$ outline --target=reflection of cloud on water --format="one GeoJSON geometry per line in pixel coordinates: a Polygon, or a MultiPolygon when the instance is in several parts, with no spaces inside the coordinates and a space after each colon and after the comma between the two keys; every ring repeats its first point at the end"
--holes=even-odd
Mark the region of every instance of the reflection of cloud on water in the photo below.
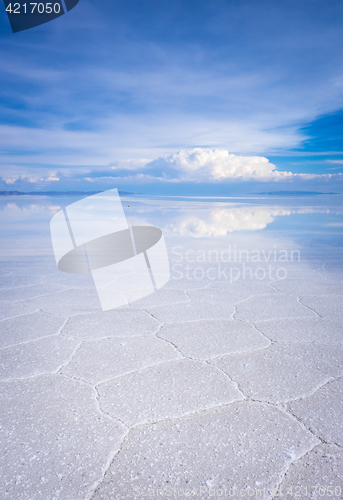
{"type": "Polygon", "coordinates": [[[19,206],[15,203],[9,202],[1,208],[3,211],[7,210],[14,211],[18,211],[27,213],[28,212],[37,212],[47,210],[54,212],[58,211],[61,207],[57,205],[45,205],[31,204],[19,206]]]}
{"type": "Polygon", "coordinates": [[[275,216],[282,215],[290,215],[293,211],[278,208],[266,209],[247,208],[227,209],[218,209],[212,210],[209,214],[202,217],[190,215],[169,224],[163,230],[168,234],[177,234],[181,236],[203,237],[218,236],[223,236],[234,231],[251,231],[263,229],[274,220],[275,216]]]}
{"type": "Polygon", "coordinates": [[[234,231],[251,231],[260,230],[266,228],[268,224],[272,223],[277,216],[288,216],[292,214],[331,213],[328,209],[319,209],[311,207],[303,207],[296,209],[287,209],[279,207],[242,207],[244,208],[222,209],[216,209],[212,210],[208,213],[203,213],[202,216],[189,214],[182,218],[180,217],[166,225],[164,228],[165,233],[183,236],[200,237],[223,236],[234,231]]]}
{"type": "MultiPolygon", "coordinates": [[[[256,203],[245,205],[231,201],[223,203],[194,200],[168,199],[140,199],[133,197],[128,198],[122,197],[122,203],[129,225],[153,225],[161,228],[166,236],[177,236],[199,238],[221,237],[239,231],[255,231],[262,230],[272,223],[276,217],[289,216],[293,214],[310,214],[321,213],[342,214],[342,206],[318,206],[297,204],[297,206],[287,205],[281,203],[269,205],[264,200],[260,205],[256,203]]],[[[14,220],[33,221],[46,216],[50,217],[69,201],[66,197],[62,200],[45,198],[32,200],[23,198],[10,200],[3,197],[0,201],[0,210],[3,215],[3,221],[9,224],[14,220]]],[[[86,209],[92,209],[91,203],[86,209]]],[[[334,225],[338,222],[329,222],[334,225]]],[[[71,202],[75,201],[71,197],[71,202]]]]}
{"type": "Polygon", "coordinates": [[[193,203],[192,212],[189,211],[189,206],[180,204],[170,205],[167,210],[165,206],[157,202],[150,207],[146,204],[145,217],[141,217],[141,210],[134,210],[127,213],[129,224],[134,225],[142,225],[151,224],[161,228],[166,236],[180,236],[198,238],[216,237],[223,236],[236,231],[252,231],[261,230],[265,228],[274,221],[277,216],[289,216],[293,214],[340,213],[336,208],[305,206],[296,207],[268,206],[264,205],[260,206],[253,205],[247,206],[235,206],[231,208],[224,208],[218,207],[210,209],[204,209],[204,204],[193,203]]]}

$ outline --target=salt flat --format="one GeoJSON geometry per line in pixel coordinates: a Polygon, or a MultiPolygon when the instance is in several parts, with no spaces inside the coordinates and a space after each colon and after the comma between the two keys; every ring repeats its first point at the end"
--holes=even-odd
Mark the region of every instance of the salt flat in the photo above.
{"type": "MultiPolygon", "coordinates": [[[[31,255],[32,236],[28,245],[23,241],[17,254],[3,251],[0,263],[0,291],[1,469],[0,498],[14,500],[107,500],[145,497],[238,498],[326,498],[332,489],[334,498],[343,498],[342,438],[343,362],[342,294],[343,272],[333,255],[337,250],[337,244],[330,255],[318,242],[304,261],[271,263],[287,270],[287,277],[283,280],[257,277],[242,279],[242,262],[221,262],[221,268],[235,266],[241,275],[232,281],[215,276],[217,262],[189,262],[185,260],[174,270],[173,249],[176,244],[179,252],[227,248],[228,241],[246,249],[300,248],[306,254],[306,239],[280,231],[272,235],[228,233],[226,238],[166,234],[172,272],[171,280],[160,291],[120,309],[102,312],[90,276],[65,275],[56,268],[50,245],[48,230],[44,229],[36,255],[31,255]]],[[[249,262],[253,273],[259,268],[265,271],[271,262],[249,262]]]]}

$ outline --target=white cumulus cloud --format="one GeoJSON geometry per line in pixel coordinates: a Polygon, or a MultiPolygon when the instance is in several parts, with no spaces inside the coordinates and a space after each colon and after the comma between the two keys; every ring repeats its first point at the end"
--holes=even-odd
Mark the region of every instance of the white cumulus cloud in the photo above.
{"type": "Polygon", "coordinates": [[[218,181],[229,178],[253,179],[260,178],[269,178],[274,175],[275,165],[271,164],[267,158],[256,156],[238,156],[234,154],[230,154],[227,150],[217,149],[213,150],[211,149],[195,148],[191,150],[183,150],[175,154],[162,156],[149,164],[153,166],[172,170],[178,172],[182,180],[207,180],[218,181]]]}
{"type": "Polygon", "coordinates": [[[175,154],[167,155],[163,155],[156,159],[146,164],[141,171],[147,175],[152,175],[156,178],[170,182],[174,181],[183,182],[221,182],[226,180],[247,181],[274,181],[289,180],[297,178],[302,180],[320,178],[330,178],[331,174],[318,175],[316,174],[295,174],[291,172],[277,170],[277,167],[266,158],[262,156],[243,156],[231,154],[227,150],[221,149],[194,148],[190,150],[182,150],[175,154]]]}

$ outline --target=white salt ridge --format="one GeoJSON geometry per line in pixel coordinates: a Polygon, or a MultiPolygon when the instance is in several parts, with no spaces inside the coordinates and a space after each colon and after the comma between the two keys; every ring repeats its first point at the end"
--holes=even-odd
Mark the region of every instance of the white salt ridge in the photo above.
{"type": "Polygon", "coordinates": [[[64,290],[67,288],[63,285],[49,284],[40,283],[38,284],[31,285],[0,289],[0,301],[10,301],[15,302],[33,298],[34,297],[40,298],[40,297],[55,293],[55,292],[64,290]]]}
{"type": "Polygon", "coordinates": [[[279,295],[268,295],[254,296],[245,301],[238,304],[235,316],[236,319],[251,321],[256,321],[272,319],[300,317],[314,317],[316,314],[303,305],[299,303],[296,297],[278,294],[279,295]]]}
{"type": "Polygon", "coordinates": [[[236,353],[266,348],[270,345],[270,341],[253,327],[252,325],[232,320],[204,320],[178,324],[165,324],[158,333],[158,336],[171,342],[177,347],[184,356],[197,359],[209,359],[214,357],[232,353],[236,353]]]}
{"type": "Polygon", "coordinates": [[[162,305],[177,303],[186,302],[190,302],[188,297],[183,290],[179,290],[167,289],[163,288],[156,291],[155,293],[134,302],[130,304],[132,308],[137,309],[142,309],[148,307],[152,307],[162,305]]]}
{"type": "Polygon", "coordinates": [[[304,344],[289,345],[279,344],[274,344],[270,347],[270,351],[276,352],[283,356],[287,356],[292,359],[298,359],[310,367],[321,371],[333,377],[341,377],[343,374],[343,346],[337,345],[327,345],[315,343],[308,343],[304,344]]]}
{"type": "Polygon", "coordinates": [[[159,339],[154,336],[150,337],[139,337],[115,338],[83,342],[73,358],[68,365],[61,372],[73,377],[78,378],[94,384],[126,374],[168,361],[181,358],[181,356],[174,347],[159,339]]]}
{"type": "MultiPolygon", "coordinates": [[[[24,315],[34,311],[37,311],[37,308],[30,308],[20,305],[9,302],[0,302],[0,321],[14,317],[24,315]]],[[[1,326],[0,329],[1,331],[1,326]]]]}
{"type": "Polygon", "coordinates": [[[269,349],[265,349],[257,352],[240,354],[236,356],[228,356],[210,361],[211,363],[220,368],[239,384],[239,387],[247,398],[272,402],[284,402],[303,397],[316,391],[317,389],[328,381],[330,377],[315,369],[311,368],[305,364],[297,357],[284,356],[269,349]]]}
{"type": "Polygon", "coordinates": [[[322,279],[323,280],[315,280],[311,279],[294,279],[278,280],[273,282],[273,286],[278,290],[286,294],[290,294],[298,296],[301,295],[301,296],[306,295],[310,293],[314,295],[334,295],[338,294],[343,295],[343,284],[322,279]]]}
{"type": "Polygon", "coordinates": [[[30,377],[45,374],[53,373],[59,369],[64,364],[68,362],[75,349],[80,343],[73,339],[67,339],[60,336],[52,336],[0,350],[0,380],[11,380],[30,377]]]}
{"type": "MultiPolygon", "coordinates": [[[[129,499],[133,498],[133,488],[141,490],[150,488],[155,489],[159,488],[167,492],[174,488],[180,489],[195,488],[199,492],[200,486],[207,486],[206,481],[217,491],[226,487],[228,498],[230,488],[235,488],[237,498],[241,489],[247,489],[249,485],[259,489],[265,488],[266,493],[277,486],[280,476],[284,474],[292,460],[296,460],[320,442],[293,418],[276,408],[253,402],[235,402],[227,406],[178,419],[142,426],[130,432],[123,445],[121,451],[114,459],[99,488],[94,495],[94,500],[107,500],[111,498],[129,499]]],[[[203,498],[209,498],[208,494],[203,494],[203,498]]]]}
{"type": "Polygon", "coordinates": [[[265,281],[267,280],[260,281],[256,279],[238,279],[237,281],[221,280],[217,280],[212,282],[209,287],[211,289],[216,289],[226,291],[236,295],[238,299],[237,302],[239,302],[248,298],[255,295],[277,295],[278,291],[272,286],[273,280],[265,281]]]}
{"type": "Polygon", "coordinates": [[[254,321],[255,326],[270,339],[282,343],[294,343],[317,342],[325,344],[343,344],[343,326],[340,320],[324,319],[316,316],[311,318],[307,317],[268,320],[266,321],[254,321]]]}
{"type": "Polygon", "coordinates": [[[31,313],[4,320],[0,322],[0,348],[3,348],[49,336],[58,334],[65,322],[65,318],[52,314],[47,313],[40,311],[31,313]]]}
{"type": "Polygon", "coordinates": [[[187,360],[180,360],[162,364],[103,383],[99,385],[100,403],[103,410],[108,414],[129,426],[171,418],[243,399],[243,396],[234,383],[216,368],[203,363],[187,360]],[[129,399],[124,396],[130,394],[129,399]]]}
{"type": "Polygon", "coordinates": [[[234,306],[228,306],[222,303],[207,303],[205,308],[203,303],[192,302],[173,304],[162,306],[152,307],[148,307],[147,311],[160,321],[165,322],[179,322],[192,321],[204,319],[232,319],[234,312],[234,306]]]}
{"type": "Polygon", "coordinates": [[[58,292],[60,286],[56,285],[49,285],[50,293],[20,301],[19,304],[26,307],[40,309],[46,312],[53,313],[63,316],[68,316],[93,311],[99,311],[100,307],[100,302],[95,288],[73,289],[69,289],[58,292]],[[57,292],[59,293],[52,293],[52,291],[57,292]]]}
{"type": "Polygon", "coordinates": [[[121,337],[140,336],[153,335],[160,329],[160,322],[153,318],[151,315],[144,311],[128,309],[122,309],[118,310],[113,310],[105,312],[99,311],[89,314],[82,314],[69,318],[62,331],[62,335],[69,336],[82,340],[98,339],[102,338],[121,337]]]}
{"type": "Polygon", "coordinates": [[[341,447],[325,444],[320,444],[298,460],[291,464],[280,486],[280,491],[284,496],[287,492],[297,492],[305,497],[313,500],[318,498],[331,496],[342,499],[343,487],[343,473],[342,469],[343,455],[343,451],[341,447]]]}
{"type": "Polygon", "coordinates": [[[67,288],[90,288],[94,289],[94,281],[91,273],[78,274],[76,273],[67,273],[57,270],[59,272],[42,277],[42,282],[49,285],[61,285],[67,288]]]}
{"type": "Polygon", "coordinates": [[[99,412],[93,388],[58,375],[48,375],[32,379],[3,383],[0,398],[0,404],[2,408],[2,425],[0,435],[3,446],[3,455],[7,458],[2,462],[1,473],[0,495],[2,499],[17,500],[43,500],[55,498],[62,500],[85,498],[94,484],[101,476],[104,465],[110,457],[118,450],[126,431],[122,424],[114,422],[99,412]]]}
{"type": "Polygon", "coordinates": [[[326,265],[327,266],[323,267],[322,262],[319,263],[320,269],[319,271],[321,276],[326,279],[332,282],[335,282],[342,285],[343,281],[340,268],[337,273],[337,262],[335,259],[334,264],[334,269],[332,269],[326,265]]]}
{"type": "Polygon", "coordinates": [[[343,446],[342,420],[343,408],[343,380],[339,379],[331,382],[322,387],[314,394],[298,401],[290,402],[289,407],[290,411],[300,419],[304,424],[308,428],[327,443],[343,446]]]}
{"type": "Polygon", "coordinates": [[[209,303],[214,304],[223,303],[229,306],[236,304],[242,300],[244,300],[246,297],[245,293],[225,291],[212,288],[207,288],[205,289],[195,290],[191,290],[187,291],[187,294],[193,302],[202,303],[209,303]]]}
{"type": "Polygon", "coordinates": [[[302,295],[300,298],[300,302],[305,305],[312,309],[320,316],[326,318],[343,318],[343,310],[342,306],[343,300],[343,295],[337,295],[333,293],[330,295],[322,296],[302,295]]]}
{"type": "Polygon", "coordinates": [[[201,289],[207,287],[211,282],[212,281],[206,279],[200,280],[190,280],[185,278],[185,277],[181,279],[177,279],[173,277],[171,277],[171,278],[166,284],[163,288],[163,289],[168,290],[182,290],[201,289]]]}
{"type": "Polygon", "coordinates": [[[1,262],[1,267],[4,272],[16,276],[41,277],[46,276],[52,274],[56,274],[56,263],[54,258],[50,259],[47,263],[41,255],[39,258],[39,264],[37,264],[37,253],[35,253],[33,258],[30,260],[21,261],[18,256],[12,261],[5,261],[1,262]]]}
{"type": "Polygon", "coordinates": [[[327,277],[323,275],[322,270],[315,267],[320,267],[322,262],[318,262],[318,266],[315,266],[315,262],[310,261],[302,262],[299,263],[295,262],[291,262],[285,265],[284,263],[280,265],[286,268],[287,274],[287,279],[283,280],[277,280],[273,282],[273,284],[278,283],[285,282],[289,280],[303,280],[305,281],[310,280],[316,284],[324,283],[327,281],[327,277]],[[312,269],[310,267],[312,263],[312,269]]]}

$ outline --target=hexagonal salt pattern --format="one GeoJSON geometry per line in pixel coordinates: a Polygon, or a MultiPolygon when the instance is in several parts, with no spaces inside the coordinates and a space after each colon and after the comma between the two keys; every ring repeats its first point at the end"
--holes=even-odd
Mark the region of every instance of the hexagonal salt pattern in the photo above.
{"type": "Polygon", "coordinates": [[[202,321],[197,321],[164,325],[158,333],[158,336],[171,342],[177,347],[184,356],[197,359],[209,359],[214,357],[232,353],[237,353],[264,348],[270,345],[270,341],[252,326],[253,325],[232,320],[204,320],[202,321]]]}
{"type": "Polygon", "coordinates": [[[7,319],[0,322],[0,348],[8,347],[18,344],[57,334],[65,323],[65,318],[53,314],[49,314],[41,311],[36,312],[7,319]]]}
{"type": "Polygon", "coordinates": [[[163,305],[172,304],[183,302],[189,302],[189,299],[184,290],[167,289],[163,287],[163,288],[158,290],[153,294],[131,303],[130,306],[135,309],[142,309],[147,307],[151,307],[163,305]]]}
{"type": "Polygon", "coordinates": [[[171,345],[155,337],[134,337],[105,339],[94,341],[83,342],[73,358],[68,365],[62,371],[66,374],[72,377],[79,378],[94,384],[126,374],[168,361],[181,358],[180,353],[171,345]]]}
{"type": "Polygon", "coordinates": [[[261,498],[265,489],[265,496],[269,498],[292,461],[297,460],[320,442],[294,419],[282,411],[259,403],[249,402],[237,402],[221,408],[151,425],[146,425],[131,431],[125,440],[120,453],[116,455],[101,484],[94,495],[94,500],[106,500],[114,498],[131,499],[139,495],[160,497],[165,496],[178,497],[186,493],[192,498],[205,498],[221,496],[229,498],[230,489],[233,496],[238,497],[242,489],[247,497],[249,490],[261,498]]]}
{"type": "Polygon", "coordinates": [[[19,316],[21,316],[27,314],[31,312],[37,311],[38,308],[28,308],[18,304],[5,301],[4,302],[0,302],[0,321],[14,317],[19,316]]]}
{"type": "Polygon", "coordinates": [[[44,500],[49,499],[68,500],[85,497],[96,487],[106,465],[118,450],[126,431],[122,425],[113,421],[99,411],[93,388],[59,375],[48,375],[25,380],[1,384],[0,402],[2,410],[1,441],[3,445],[2,461],[0,468],[1,474],[0,495],[2,499],[17,500],[44,500]]]}
{"type": "Polygon", "coordinates": [[[343,380],[339,379],[328,383],[311,396],[302,399],[298,401],[290,402],[288,406],[291,412],[304,423],[304,425],[327,443],[336,444],[343,446],[342,420],[343,408],[343,380]]]}
{"type": "Polygon", "coordinates": [[[343,375],[343,346],[337,345],[329,345],[314,343],[308,343],[304,344],[289,345],[281,344],[274,344],[270,347],[270,351],[276,352],[283,356],[287,356],[293,359],[297,358],[310,367],[321,371],[333,377],[339,377],[343,375]]]}
{"type": "Polygon", "coordinates": [[[271,284],[271,279],[270,282],[247,279],[239,279],[239,280],[231,282],[227,280],[221,281],[216,281],[212,282],[209,286],[210,289],[216,289],[237,295],[238,301],[245,300],[250,297],[256,295],[275,295],[279,293],[271,284]]]}
{"type": "Polygon", "coordinates": [[[247,297],[242,293],[235,293],[228,291],[224,290],[220,290],[213,288],[209,288],[197,290],[188,290],[187,294],[192,301],[204,303],[212,303],[214,304],[223,303],[231,306],[243,300],[247,297]]]}
{"type": "Polygon", "coordinates": [[[191,302],[161,306],[147,308],[147,311],[151,313],[154,317],[163,322],[174,322],[189,321],[203,319],[232,319],[234,311],[234,306],[232,306],[220,303],[207,303],[205,308],[203,303],[191,302]]]}
{"type": "Polygon", "coordinates": [[[61,291],[57,293],[52,293],[23,300],[17,303],[26,307],[40,309],[46,312],[54,313],[63,316],[74,315],[87,312],[101,310],[100,302],[95,287],[89,288],[69,289],[61,291]]]}
{"type": "Polygon", "coordinates": [[[31,299],[38,298],[61,291],[65,290],[66,286],[54,284],[49,284],[39,283],[39,284],[17,287],[0,289],[0,301],[14,301],[12,302],[21,301],[27,299],[31,299]]]}
{"type": "Polygon", "coordinates": [[[69,336],[82,340],[86,340],[117,337],[123,337],[149,335],[154,335],[158,330],[160,326],[160,322],[147,313],[143,311],[128,309],[119,309],[105,312],[101,311],[89,314],[82,314],[69,318],[62,331],[62,335],[69,336]]]}
{"type": "Polygon", "coordinates": [[[308,296],[304,295],[300,297],[300,302],[305,305],[312,309],[320,316],[326,318],[343,318],[343,310],[342,306],[343,300],[343,295],[337,295],[315,296],[308,296]]]}
{"type": "Polygon", "coordinates": [[[94,289],[94,281],[91,273],[80,274],[74,273],[66,273],[56,269],[55,273],[44,276],[41,278],[43,283],[51,285],[58,284],[56,285],[61,285],[68,289],[83,288],[89,288],[94,289]]]}
{"type": "Polygon", "coordinates": [[[286,294],[290,294],[298,296],[307,295],[309,292],[314,295],[343,295],[343,284],[323,279],[315,279],[317,280],[311,279],[292,279],[278,280],[273,282],[273,286],[278,290],[286,294]]]}
{"type": "Polygon", "coordinates": [[[211,363],[217,366],[230,376],[233,380],[237,382],[240,388],[246,397],[258,400],[273,402],[289,401],[315,392],[318,388],[328,381],[330,377],[315,369],[311,368],[305,364],[298,357],[283,356],[268,349],[251,353],[246,353],[235,356],[227,356],[223,358],[212,360],[211,363]]]}
{"type": "Polygon", "coordinates": [[[312,317],[316,316],[316,313],[299,303],[295,297],[282,295],[268,295],[254,296],[245,301],[236,305],[237,311],[234,318],[238,319],[252,321],[267,320],[277,318],[312,317]]]}
{"type": "Polygon", "coordinates": [[[176,279],[176,278],[172,276],[171,278],[166,284],[163,288],[167,290],[183,290],[200,289],[205,287],[209,285],[211,281],[207,280],[203,280],[199,281],[186,279],[187,278],[180,279],[176,279]]]}
{"type": "Polygon", "coordinates": [[[64,364],[68,363],[75,350],[79,346],[79,341],[72,339],[59,336],[52,336],[33,341],[22,343],[15,346],[0,350],[0,380],[10,380],[35,376],[42,374],[53,373],[59,369],[64,364]]]}
{"type": "Polygon", "coordinates": [[[242,399],[244,397],[234,384],[219,370],[204,363],[187,360],[180,360],[162,364],[137,372],[105,382],[99,385],[100,403],[103,410],[114,418],[119,419],[129,426],[166,419],[201,410],[242,399]]]}
{"type": "Polygon", "coordinates": [[[298,318],[277,319],[265,321],[255,321],[254,325],[270,339],[280,343],[295,343],[316,342],[326,344],[343,344],[343,326],[341,320],[325,319],[317,317],[300,317],[298,318]]]}
{"type": "Polygon", "coordinates": [[[13,260],[6,260],[1,262],[1,267],[3,271],[12,275],[13,276],[28,276],[29,279],[37,277],[37,276],[42,277],[53,274],[57,274],[56,263],[54,258],[52,255],[45,259],[42,255],[38,256],[37,257],[36,252],[34,257],[26,257],[25,260],[21,260],[20,256],[16,256],[13,260]]]}
{"type": "Polygon", "coordinates": [[[296,494],[303,498],[315,499],[332,497],[341,499],[343,491],[343,472],[342,468],[343,458],[343,451],[341,447],[325,444],[321,444],[296,461],[291,464],[279,488],[279,493],[290,498],[296,494]]]}

